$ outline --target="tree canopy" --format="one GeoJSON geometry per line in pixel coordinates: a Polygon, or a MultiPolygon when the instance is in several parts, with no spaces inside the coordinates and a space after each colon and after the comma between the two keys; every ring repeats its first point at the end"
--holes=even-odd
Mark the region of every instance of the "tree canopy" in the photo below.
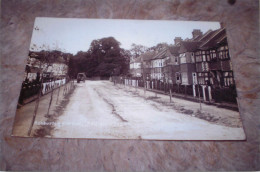
{"type": "Polygon", "coordinates": [[[29,53],[29,57],[32,58],[38,59],[40,61],[44,63],[61,63],[68,64],[69,60],[73,55],[69,53],[65,53],[58,50],[47,51],[43,50],[38,52],[30,51],[29,53]]]}
{"type": "Polygon", "coordinates": [[[131,47],[130,51],[133,58],[137,58],[138,57],[144,53],[148,50],[148,48],[142,45],[132,44],[131,47]]]}
{"type": "Polygon", "coordinates": [[[115,38],[111,37],[99,39],[92,41],[89,50],[86,52],[79,51],[74,57],[70,59],[69,64],[69,76],[76,77],[77,73],[84,72],[88,77],[99,76],[104,77],[108,77],[112,75],[116,75],[127,74],[129,66],[130,52],[121,48],[120,47],[120,43],[115,38]]]}

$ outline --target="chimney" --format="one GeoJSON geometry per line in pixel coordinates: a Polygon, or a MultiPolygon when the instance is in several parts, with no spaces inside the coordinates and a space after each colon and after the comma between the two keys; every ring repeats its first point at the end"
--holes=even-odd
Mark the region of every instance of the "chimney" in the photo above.
{"type": "Polygon", "coordinates": [[[202,36],[202,33],[200,29],[194,29],[192,33],[193,38],[196,38],[198,36],[202,36]]]}
{"type": "Polygon", "coordinates": [[[220,22],[220,24],[221,28],[225,28],[225,24],[222,22],[220,22]]]}
{"type": "Polygon", "coordinates": [[[175,37],[174,41],[174,45],[176,45],[180,44],[180,43],[182,40],[182,38],[180,37],[175,37]]]}

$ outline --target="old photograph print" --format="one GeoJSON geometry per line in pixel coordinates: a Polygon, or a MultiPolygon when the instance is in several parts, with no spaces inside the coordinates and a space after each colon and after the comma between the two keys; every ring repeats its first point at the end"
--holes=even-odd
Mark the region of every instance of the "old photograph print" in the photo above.
{"type": "Polygon", "coordinates": [[[34,24],[30,46],[13,127],[12,136],[27,137],[72,138],[99,139],[133,139],[156,140],[245,140],[245,135],[239,113],[239,108],[237,101],[236,84],[232,67],[232,58],[230,54],[225,27],[220,22],[207,22],[159,20],[123,20],[101,19],[53,18],[37,17],[34,24]]]}

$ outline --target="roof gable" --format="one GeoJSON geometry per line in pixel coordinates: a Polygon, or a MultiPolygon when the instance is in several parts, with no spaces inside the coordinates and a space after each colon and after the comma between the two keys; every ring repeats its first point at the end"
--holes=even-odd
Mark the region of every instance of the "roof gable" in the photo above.
{"type": "Polygon", "coordinates": [[[201,42],[197,41],[182,41],[181,44],[180,48],[179,53],[192,52],[194,52],[199,46],[201,42]]]}
{"type": "Polygon", "coordinates": [[[212,34],[211,35],[208,39],[204,40],[202,44],[200,45],[200,49],[206,49],[211,48],[216,46],[222,42],[226,40],[226,35],[225,28],[220,28],[222,29],[214,30],[216,31],[212,34]]]}
{"type": "Polygon", "coordinates": [[[143,60],[141,61],[148,61],[152,59],[154,57],[155,53],[156,52],[147,52],[143,54],[139,57],[143,60]]]}

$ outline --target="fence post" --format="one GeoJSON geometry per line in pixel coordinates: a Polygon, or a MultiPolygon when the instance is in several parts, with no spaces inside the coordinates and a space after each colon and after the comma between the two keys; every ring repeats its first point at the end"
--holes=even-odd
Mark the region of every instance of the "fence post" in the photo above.
{"type": "Polygon", "coordinates": [[[144,83],[144,97],[146,97],[146,83],[144,83]]]}
{"type": "Polygon", "coordinates": [[[57,98],[56,101],[56,105],[58,102],[60,90],[60,87],[59,85],[57,98]]]}
{"type": "Polygon", "coordinates": [[[208,86],[209,99],[209,103],[210,101],[211,103],[212,99],[211,86],[208,86]]]}
{"type": "Polygon", "coordinates": [[[202,109],[201,100],[200,96],[200,92],[199,83],[198,85],[198,90],[199,98],[200,108],[200,112],[202,109]]]}
{"type": "Polygon", "coordinates": [[[185,91],[185,98],[187,95],[186,91],[187,93],[187,87],[186,89],[187,85],[183,85],[186,87],[184,87],[185,91]]]}
{"type": "Polygon", "coordinates": [[[48,108],[47,115],[49,115],[49,111],[52,103],[53,96],[54,88],[52,88],[51,95],[51,97],[48,108]]]}
{"type": "Polygon", "coordinates": [[[139,80],[135,80],[135,92],[137,92],[137,81],[139,80]]]}
{"type": "Polygon", "coordinates": [[[172,101],[172,93],[170,88],[169,92],[170,90],[170,104],[172,101]]]}
{"type": "Polygon", "coordinates": [[[194,83],[193,86],[193,97],[196,97],[196,87],[194,83]]]}

